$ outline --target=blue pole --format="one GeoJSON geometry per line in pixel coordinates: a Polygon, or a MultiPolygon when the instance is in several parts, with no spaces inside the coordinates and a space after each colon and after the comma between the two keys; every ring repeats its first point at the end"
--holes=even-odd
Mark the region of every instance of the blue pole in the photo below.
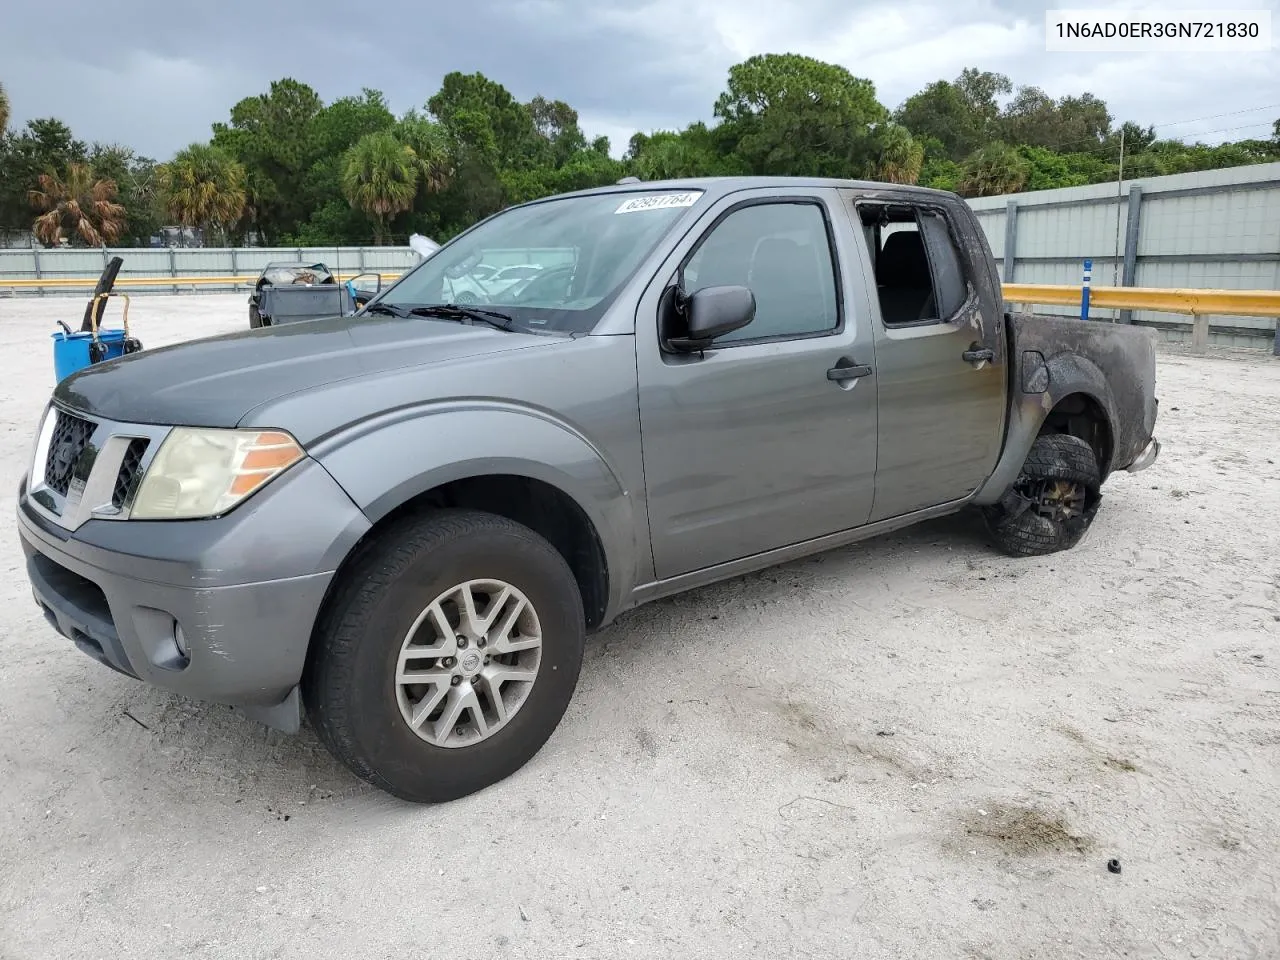
{"type": "Polygon", "coordinates": [[[1090,292],[1092,265],[1092,259],[1085,259],[1082,287],[1081,310],[1080,319],[1087,322],[1089,318],[1090,292]]]}

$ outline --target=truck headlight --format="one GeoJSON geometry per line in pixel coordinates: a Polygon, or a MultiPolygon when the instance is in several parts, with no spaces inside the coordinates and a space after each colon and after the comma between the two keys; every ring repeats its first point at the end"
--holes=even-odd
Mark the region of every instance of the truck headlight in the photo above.
{"type": "Polygon", "coordinates": [[[246,430],[175,427],[168,434],[147,470],[130,514],[132,519],[190,519],[211,517],[225,513],[306,455],[290,434],[276,430],[246,430]]]}

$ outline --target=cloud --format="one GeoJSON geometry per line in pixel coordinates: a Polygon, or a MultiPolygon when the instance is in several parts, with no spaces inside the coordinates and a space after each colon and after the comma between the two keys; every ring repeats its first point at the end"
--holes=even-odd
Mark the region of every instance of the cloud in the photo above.
{"type": "MultiPolygon", "coordinates": [[[[1280,56],[1261,54],[1046,54],[1044,47],[1044,5],[1021,0],[983,0],[963,5],[936,0],[790,0],[470,0],[462,4],[393,0],[358,8],[332,0],[267,4],[242,0],[174,6],[136,0],[62,0],[58,19],[78,25],[76,45],[7,43],[0,78],[11,96],[14,124],[50,114],[66,120],[81,139],[122,142],[162,159],[193,140],[205,139],[238,99],[263,91],[273,79],[289,76],[312,85],[327,101],[369,86],[382,90],[396,111],[422,106],[448,71],[483,72],[525,100],[538,93],[573,104],[590,136],[608,134],[618,154],[631,133],[707,120],[732,64],[760,52],[798,52],[835,62],[874,82],[881,101],[891,108],[933,80],[954,78],[966,65],[1003,72],[1017,84],[1038,85],[1054,96],[1090,91],[1108,102],[1116,119],[1168,126],[1168,136],[1204,134],[1209,141],[1266,134],[1280,104],[1280,56]],[[1233,116],[1197,123],[1181,122],[1241,110],[1233,116]]],[[[20,3],[6,13],[6,37],[38,37],[47,30],[46,9],[20,3]]],[[[1280,0],[1263,4],[1274,13],[1280,0]]]]}

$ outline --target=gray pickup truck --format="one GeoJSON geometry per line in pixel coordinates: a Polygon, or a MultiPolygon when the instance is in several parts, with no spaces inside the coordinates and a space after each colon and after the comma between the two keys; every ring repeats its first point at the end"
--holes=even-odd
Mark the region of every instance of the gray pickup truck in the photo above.
{"type": "Polygon", "coordinates": [[[355,774],[408,801],[445,802],[499,781],[528,763],[558,726],[577,683],[586,635],[635,605],[972,507],[984,511],[994,545],[1017,555],[1043,554],[1075,545],[1094,519],[1109,474],[1144,469],[1157,457],[1154,343],[1146,331],[1122,325],[1009,315],[989,248],[970,209],[952,193],[855,181],[733,178],[618,185],[516,205],[474,226],[384,290],[357,315],[255,329],[157,349],[92,366],[60,383],[44,416],[18,497],[19,531],[36,600],[55,629],[106,666],[179,694],[238,706],[264,723],[295,732],[304,708],[320,738],[355,774]],[[447,304],[441,291],[513,251],[548,268],[535,282],[510,286],[483,304],[447,304]]]}

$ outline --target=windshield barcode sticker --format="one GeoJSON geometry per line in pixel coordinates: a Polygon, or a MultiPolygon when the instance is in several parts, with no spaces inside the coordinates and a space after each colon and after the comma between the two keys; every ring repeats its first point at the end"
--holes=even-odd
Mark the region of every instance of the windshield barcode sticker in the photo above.
{"type": "Polygon", "coordinates": [[[699,192],[658,194],[636,197],[626,200],[615,210],[615,214],[619,214],[680,207],[688,207],[696,203],[700,196],[699,192]]]}

